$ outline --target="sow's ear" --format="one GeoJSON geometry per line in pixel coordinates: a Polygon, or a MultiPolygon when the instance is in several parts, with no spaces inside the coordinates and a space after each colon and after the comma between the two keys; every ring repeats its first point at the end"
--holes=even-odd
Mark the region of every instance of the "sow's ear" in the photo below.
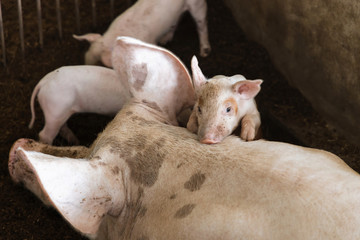
{"type": "Polygon", "coordinates": [[[150,44],[141,41],[130,37],[118,37],[115,43],[112,53],[112,64],[115,70],[119,75],[122,81],[128,81],[123,84],[128,84],[131,93],[135,98],[149,102],[156,103],[162,110],[169,111],[169,109],[177,115],[184,108],[193,105],[195,100],[195,93],[191,82],[191,78],[184,64],[171,52],[163,48],[150,44]]]}
{"type": "Polygon", "coordinates": [[[234,84],[233,85],[233,90],[239,94],[241,99],[243,100],[247,100],[251,98],[254,98],[259,92],[261,88],[260,87],[260,86],[263,81],[259,79],[255,80],[245,80],[237,82],[234,84]]]}
{"type": "MultiPolygon", "coordinates": [[[[113,174],[108,173],[108,168],[98,160],[94,161],[82,159],[61,158],[33,151],[27,151],[19,147],[16,153],[19,160],[22,161],[35,177],[36,184],[39,184],[44,195],[47,199],[75,229],[87,235],[96,235],[99,227],[104,216],[109,213],[113,216],[119,214],[124,201],[124,185],[118,180],[123,178],[109,177],[113,174]]],[[[19,163],[18,167],[24,166],[19,163]]]]}

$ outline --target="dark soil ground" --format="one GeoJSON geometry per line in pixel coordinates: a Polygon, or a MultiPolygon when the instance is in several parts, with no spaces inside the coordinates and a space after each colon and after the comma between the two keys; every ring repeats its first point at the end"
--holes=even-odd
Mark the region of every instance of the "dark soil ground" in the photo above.
{"type": "MultiPolygon", "coordinates": [[[[82,1],[80,16],[81,23],[80,32],[76,31],[74,1],[62,2],[63,40],[59,39],[56,20],[55,1],[43,1],[44,49],[39,48],[38,40],[35,1],[23,0],[25,39],[25,55],[23,60],[20,47],[17,9],[15,1],[3,1],[2,9],[4,21],[7,61],[7,68],[0,64],[0,155],[0,239],[78,239],[82,237],[70,227],[55,210],[47,208],[27,190],[11,181],[7,166],[9,149],[16,140],[23,137],[37,139],[37,134],[43,126],[43,115],[37,104],[35,127],[29,131],[27,126],[31,118],[29,104],[30,96],[34,86],[45,74],[61,66],[83,64],[83,55],[89,45],[84,42],[78,42],[71,37],[73,33],[104,32],[111,21],[109,1],[97,0],[97,27],[93,26],[90,1],[82,1]]],[[[235,22],[229,10],[223,5],[222,1],[208,0],[208,14],[210,41],[212,45],[212,54],[207,58],[199,58],[199,63],[205,75],[209,77],[219,74],[229,75],[242,74],[249,79],[262,78],[264,82],[260,93],[257,97],[258,106],[262,115],[264,138],[271,140],[283,141],[327,150],[340,156],[356,171],[360,170],[359,148],[351,144],[341,136],[319,116],[297,90],[288,85],[286,80],[273,65],[269,56],[264,48],[247,38],[235,22]]],[[[165,46],[179,56],[188,67],[193,54],[198,55],[198,41],[194,23],[187,13],[181,20],[173,41],[165,46]]],[[[69,119],[69,126],[79,138],[82,145],[90,145],[97,135],[112,118],[93,114],[78,114],[69,119]]],[[[125,1],[115,1],[114,15],[121,13],[126,7],[125,1]]],[[[67,145],[65,141],[59,137],[55,140],[54,145],[67,145]]]]}

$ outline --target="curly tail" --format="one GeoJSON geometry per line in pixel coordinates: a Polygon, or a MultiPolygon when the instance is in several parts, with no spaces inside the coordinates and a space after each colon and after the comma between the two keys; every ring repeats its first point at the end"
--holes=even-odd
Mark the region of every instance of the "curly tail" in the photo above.
{"type": "Polygon", "coordinates": [[[32,93],[30,103],[31,113],[32,117],[28,127],[29,127],[30,130],[33,126],[35,119],[35,115],[34,104],[35,98],[37,95],[39,91],[41,86],[40,82],[39,82],[34,89],[32,93]]]}

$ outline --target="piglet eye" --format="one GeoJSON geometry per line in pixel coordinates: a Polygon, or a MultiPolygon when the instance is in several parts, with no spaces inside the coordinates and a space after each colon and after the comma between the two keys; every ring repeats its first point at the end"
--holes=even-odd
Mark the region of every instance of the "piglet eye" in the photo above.
{"type": "Polygon", "coordinates": [[[226,111],[228,114],[231,110],[231,107],[227,107],[226,111]]]}
{"type": "Polygon", "coordinates": [[[201,113],[201,109],[199,105],[198,108],[198,112],[201,113]]]}

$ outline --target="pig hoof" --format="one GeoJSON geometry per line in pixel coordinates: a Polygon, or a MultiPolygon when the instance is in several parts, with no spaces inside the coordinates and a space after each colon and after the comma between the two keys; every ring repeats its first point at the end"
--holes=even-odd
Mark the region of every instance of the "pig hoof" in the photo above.
{"type": "Polygon", "coordinates": [[[209,47],[207,48],[205,48],[201,49],[200,55],[201,57],[205,57],[209,56],[210,52],[211,52],[211,48],[209,47]]]}
{"type": "Polygon", "coordinates": [[[245,140],[246,141],[253,141],[255,138],[255,129],[253,128],[243,128],[245,129],[241,131],[241,136],[240,134],[241,139],[245,140]]]}

